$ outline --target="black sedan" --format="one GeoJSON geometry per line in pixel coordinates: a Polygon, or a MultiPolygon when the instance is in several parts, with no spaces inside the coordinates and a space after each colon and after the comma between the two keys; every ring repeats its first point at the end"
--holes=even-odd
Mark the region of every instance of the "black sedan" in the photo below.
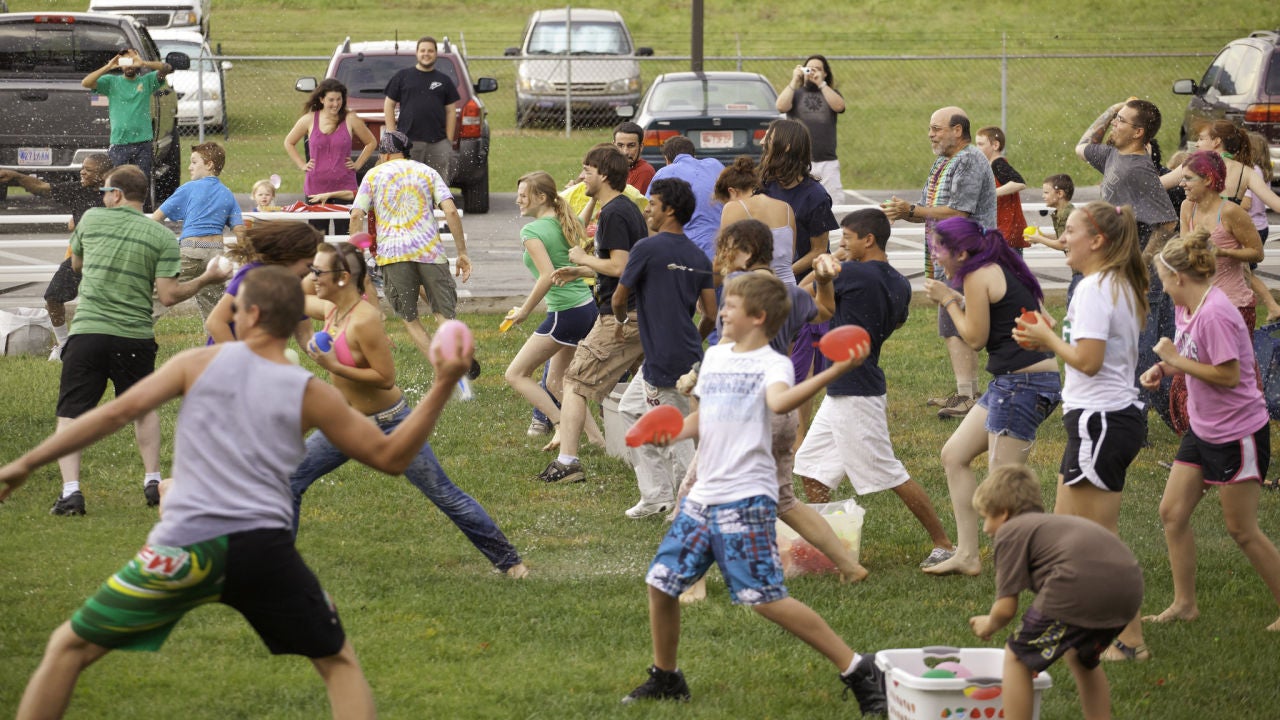
{"type": "MultiPolygon", "coordinates": [[[[698,157],[718,158],[727,165],[737,156],[745,154],[757,159],[761,156],[764,134],[769,124],[782,116],[775,107],[776,93],[767,79],[758,73],[714,71],[666,73],[654,79],[633,118],[645,131],[641,156],[656,167],[666,165],[661,153],[662,142],[673,136],[683,134],[692,141],[698,157]]],[[[630,108],[618,108],[619,116],[631,117],[630,108]]]]}

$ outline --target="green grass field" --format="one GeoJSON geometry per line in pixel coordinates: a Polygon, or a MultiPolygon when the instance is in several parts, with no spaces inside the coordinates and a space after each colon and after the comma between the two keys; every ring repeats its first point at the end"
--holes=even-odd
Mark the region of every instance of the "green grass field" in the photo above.
{"type": "MultiPolygon", "coordinates": [[[[623,462],[587,451],[588,483],[553,487],[531,480],[549,459],[524,434],[529,409],[500,378],[522,337],[497,334],[498,315],[464,317],[475,328],[485,373],[476,384],[476,402],[450,403],[431,442],[452,478],[484,504],[524,555],[534,576],[521,583],[493,575],[480,553],[406,482],[349,466],[311,488],[303,510],[300,548],[342,610],[343,620],[386,718],[837,717],[857,712],[840,701],[841,686],[820,656],[754,614],[730,605],[722,581],[713,572],[708,601],[686,611],[681,657],[695,697],[690,705],[620,709],[618,699],[642,680],[650,654],[643,574],[665,526],[661,521],[628,521],[621,512],[635,501],[634,476],[623,462]]],[[[138,455],[127,430],[86,451],[83,475],[89,514],[80,518],[53,518],[46,513],[58,490],[57,469],[43,468],[0,512],[0,715],[10,714],[50,632],[139,547],[156,516],[142,504],[138,455]]],[[[1259,631],[1277,617],[1276,605],[1226,533],[1212,492],[1195,517],[1200,555],[1200,621],[1146,629],[1155,660],[1142,665],[1108,665],[1117,718],[1265,718],[1275,700],[1276,637],[1259,631]]],[[[245,623],[225,607],[193,611],[160,654],[114,653],[84,674],[68,717],[315,718],[327,712],[322,685],[304,660],[271,658],[245,623]]],[[[994,594],[990,563],[979,578],[930,578],[915,567],[930,548],[925,534],[891,493],[868,496],[861,557],[873,574],[859,586],[840,585],[830,575],[790,581],[792,594],[812,606],[857,650],[951,644],[997,647],[971,637],[966,618],[986,610],[994,594]]],[[[903,463],[928,490],[947,528],[954,528],[937,452],[955,425],[935,419],[922,398],[947,390],[944,350],[933,334],[933,312],[916,306],[907,325],[884,346],[893,439],[903,463]]],[[[1174,437],[1160,424],[1129,474],[1121,531],[1146,570],[1146,613],[1162,610],[1171,597],[1169,570],[1156,509],[1166,473],[1154,463],[1173,456],[1174,437]]],[[[12,458],[52,430],[59,367],[41,359],[5,358],[0,376],[0,460],[12,458]]],[[[415,401],[430,383],[430,370],[397,325],[393,330],[400,383],[415,401]]],[[[1031,459],[1051,500],[1053,476],[1064,444],[1059,415],[1043,425],[1031,459]]],[[[203,337],[193,316],[165,316],[157,328],[164,357],[200,342],[203,337]]],[[[1080,716],[1069,672],[1057,666],[1042,718],[1080,716]]],[[[1280,496],[1263,496],[1262,525],[1274,535],[1280,524],[1280,496]]],[[[163,411],[168,466],[176,405],[163,411]]]]}
{"type": "MultiPolygon", "coordinates": [[[[1034,189],[1046,175],[1069,171],[1081,185],[1097,183],[1097,175],[1074,157],[1073,146],[1083,131],[1106,106],[1134,94],[1157,103],[1167,116],[1160,138],[1168,156],[1177,145],[1185,99],[1169,92],[1173,79],[1201,77],[1208,57],[1092,57],[1097,54],[1216,52],[1226,41],[1258,28],[1257,5],[1241,1],[1186,3],[1177,8],[1152,0],[1126,5],[1123,12],[1099,0],[1068,4],[999,2],[984,5],[980,13],[965,5],[943,8],[921,0],[834,4],[811,8],[783,7],[761,0],[738,0],[706,4],[704,43],[707,57],[768,57],[764,60],[707,60],[706,69],[741,69],[761,73],[781,88],[794,64],[813,51],[844,58],[889,57],[893,60],[841,59],[832,65],[849,107],[839,123],[839,151],[845,188],[907,188],[919,186],[932,158],[925,136],[928,117],[939,106],[955,104],[967,109],[976,127],[1001,123],[1001,62],[990,59],[930,59],[942,56],[1009,54],[1007,130],[1010,159],[1034,189]]],[[[211,39],[228,56],[329,56],[346,35],[358,40],[447,36],[464,47],[471,58],[471,75],[497,77],[500,90],[484,96],[491,130],[491,192],[513,192],[518,176],[542,168],[561,181],[576,173],[585,150],[608,134],[604,128],[582,128],[566,139],[564,131],[514,128],[514,64],[501,53],[519,42],[528,13],[548,6],[539,0],[486,1],[432,6],[432,13],[414,16],[418,3],[351,0],[345,2],[219,0],[213,12],[211,39]]],[[[304,98],[292,88],[297,76],[324,74],[324,61],[237,61],[227,76],[231,136],[225,183],[245,193],[254,181],[279,172],[285,192],[301,192],[302,180],[280,146],[304,98]]],[[[654,47],[657,58],[641,63],[645,83],[661,72],[688,69],[687,61],[674,59],[691,53],[688,3],[658,4],[626,1],[610,4],[625,16],[638,45],[654,47]]],[[[13,0],[11,10],[84,10],[83,0],[13,0]]]]}

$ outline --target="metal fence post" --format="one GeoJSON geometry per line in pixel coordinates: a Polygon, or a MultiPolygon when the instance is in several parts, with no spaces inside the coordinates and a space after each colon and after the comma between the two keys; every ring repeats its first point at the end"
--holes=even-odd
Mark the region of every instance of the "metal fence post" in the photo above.
{"type": "Polygon", "coordinates": [[[572,39],[572,6],[566,6],[566,52],[565,56],[566,70],[565,97],[565,139],[571,138],[572,116],[571,104],[572,98],[572,73],[573,65],[572,60],[573,56],[572,39]]]}
{"type": "Polygon", "coordinates": [[[1002,33],[1001,70],[1001,127],[1007,134],[1009,130],[1007,115],[1008,89],[1008,63],[1007,40],[1007,33],[1002,33]]]}

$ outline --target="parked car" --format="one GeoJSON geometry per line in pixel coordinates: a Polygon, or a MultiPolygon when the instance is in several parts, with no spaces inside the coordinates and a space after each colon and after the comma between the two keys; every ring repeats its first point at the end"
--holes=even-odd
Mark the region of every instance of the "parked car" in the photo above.
{"type": "Polygon", "coordinates": [[[542,10],[532,14],[525,28],[521,47],[506,48],[504,55],[520,58],[516,71],[516,125],[522,127],[538,122],[563,124],[567,99],[574,122],[587,124],[607,124],[612,121],[614,108],[626,105],[635,105],[641,94],[640,68],[635,58],[654,55],[651,47],[634,48],[631,35],[621,15],[611,10],[577,9],[542,10]]]}
{"type": "MultiPolygon", "coordinates": [[[[460,205],[465,213],[487,213],[489,206],[489,162],[490,134],[486,108],[478,95],[498,90],[498,80],[484,76],[472,83],[463,53],[446,38],[438,42],[436,69],[449,76],[456,86],[460,97],[456,105],[457,129],[454,145],[457,157],[449,184],[461,190],[462,198],[460,205]]],[[[336,48],[324,77],[339,79],[348,89],[348,108],[364,121],[376,138],[380,139],[385,122],[383,110],[386,86],[395,73],[416,64],[416,43],[412,41],[379,41],[352,43],[349,37],[336,48]]],[[[314,77],[303,77],[296,82],[295,90],[311,93],[318,84],[314,77]]],[[[360,177],[377,161],[376,155],[368,164],[357,171],[360,177]]],[[[356,158],[362,149],[353,138],[352,159],[356,158]]]]}
{"type": "MultiPolygon", "coordinates": [[[[127,16],[107,14],[34,12],[0,14],[0,137],[0,169],[12,169],[48,180],[76,180],[85,156],[106,151],[110,143],[110,124],[106,98],[81,86],[81,80],[125,49],[134,49],[146,61],[165,61],[177,69],[189,68],[189,58],[181,52],[162,55],[144,26],[127,16]]],[[[149,113],[154,130],[152,190],[153,205],[158,205],[176,190],[185,160],[181,154],[176,122],[177,96],[167,84],[153,94],[149,113]]],[[[5,188],[0,188],[0,200],[5,197],[5,188]]]]}
{"type": "Polygon", "coordinates": [[[768,125],[782,116],[775,107],[777,95],[769,81],[761,74],[745,72],[714,71],[666,73],[655,78],[638,109],[627,106],[617,109],[617,116],[631,118],[645,130],[641,157],[658,168],[666,164],[660,149],[667,138],[683,134],[690,138],[699,157],[714,157],[729,165],[735,157],[745,154],[758,159],[762,153],[762,144],[768,125]]]}
{"type": "Polygon", "coordinates": [[[1253,32],[1247,37],[1231,41],[1213,60],[1199,82],[1188,79],[1177,80],[1173,85],[1174,94],[1191,95],[1184,117],[1179,144],[1185,148],[1187,141],[1196,139],[1195,125],[1202,120],[1228,119],[1249,130],[1259,132],[1269,140],[1272,165],[1280,169],[1280,50],[1280,30],[1253,32]]]}
{"type": "Polygon", "coordinates": [[[197,30],[207,38],[209,34],[210,16],[210,0],[91,0],[88,8],[89,12],[100,12],[127,15],[135,18],[141,23],[151,29],[166,28],[181,28],[197,30]]]}
{"type": "Polygon", "coordinates": [[[205,37],[193,30],[169,29],[156,29],[150,32],[161,53],[180,52],[191,58],[191,69],[175,71],[169,75],[168,82],[178,96],[177,120],[180,127],[186,129],[198,128],[202,121],[207,132],[217,130],[226,131],[227,107],[224,72],[232,68],[230,61],[215,61],[205,37]]]}

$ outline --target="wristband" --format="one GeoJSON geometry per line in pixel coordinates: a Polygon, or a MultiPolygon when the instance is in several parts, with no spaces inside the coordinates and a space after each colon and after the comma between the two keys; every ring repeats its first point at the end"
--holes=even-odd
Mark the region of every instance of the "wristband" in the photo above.
{"type": "Polygon", "coordinates": [[[917,206],[915,204],[911,204],[908,211],[907,216],[909,218],[915,218],[915,211],[917,206]]]}

